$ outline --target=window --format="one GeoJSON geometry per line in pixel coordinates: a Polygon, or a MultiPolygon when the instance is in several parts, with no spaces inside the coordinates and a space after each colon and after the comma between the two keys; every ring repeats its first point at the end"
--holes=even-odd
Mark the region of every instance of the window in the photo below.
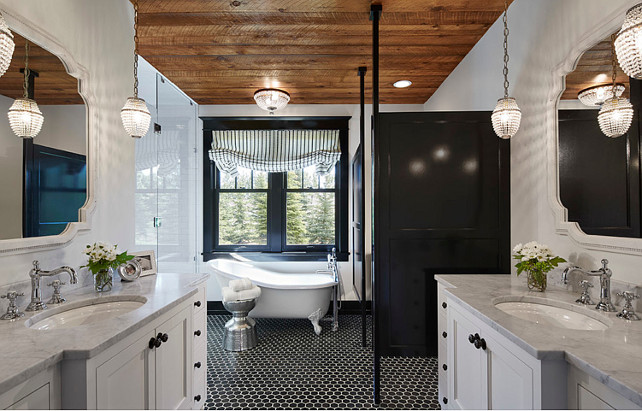
{"type": "Polygon", "coordinates": [[[324,259],[327,253],[335,246],[340,259],[347,260],[347,214],[348,162],[347,158],[348,118],[264,119],[204,118],[204,223],[203,254],[205,262],[222,253],[237,252],[256,252],[269,259],[308,260],[324,259]],[[278,129],[340,129],[341,159],[327,175],[319,176],[314,166],[285,173],[270,173],[240,168],[237,178],[222,172],[208,159],[207,150],[212,141],[212,130],[227,130],[278,129]]]}

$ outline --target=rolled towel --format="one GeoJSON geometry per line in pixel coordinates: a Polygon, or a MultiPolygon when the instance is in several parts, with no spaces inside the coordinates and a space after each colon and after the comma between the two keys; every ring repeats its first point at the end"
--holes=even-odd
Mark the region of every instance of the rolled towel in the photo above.
{"type": "Polygon", "coordinates": [[[255,286],[252,288],[247,290],[243,290],[238,292],[238,299],[241,300],[247,300],[254,299],[258,298],[261,294],[261,290],[259,287],[255,286]]]}
{"type": "Polygon", "coordinates": [[[261,295],[261,291],[259,287],[254,286],[252,289],[239,291],[239,292],[234,291],[229,287],[222,287],[223,302],[248,300],[257,298],[261,295]]]}
{"type": "Polygon", "coordinates": [[[237,292],[251,289],[255,286],[254,285],[248,278],[240,278],[242,279],[233,280],[229,281],[228,285],[231,290],[237,292]]]}

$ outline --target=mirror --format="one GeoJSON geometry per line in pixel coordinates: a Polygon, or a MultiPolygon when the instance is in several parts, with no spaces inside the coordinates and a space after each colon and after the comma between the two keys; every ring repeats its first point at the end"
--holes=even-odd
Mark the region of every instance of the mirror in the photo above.
{"type": "Polygon", "coordinates": [[[71,222],[79,221],[79,210],[85,204],[87,196],[87,124],[85,103],[79,92],[78,80],[69,74],[64,63],[55,55],[29,40],[29,68],[32,72],[30,88],[44,118],[44,123],[39,134],[34,139],[22,139],[13,133],[6,114],[16,98],[23,96],[24,73],[20,71],[25,68],[25,39],[11,26],[16,46],[10,67],[0,79],[0,187],[2,191],[0,198],[0,240],[57,235],[63,232],[71,222]]]}
{"type": "MultiPolygon", "coordinates": [[[[641,238],[641,234],[640,171],[640,130],[639,126],[640,88],[639,81],[628,78],[618,65],[616,83],[623,85],[622,97],[629,98],[634,107],[633,125],[624,136],[609,139],[601,130],[598,123],[599,105],[586,106],[596,100],[604,100],[605,91],[595,87],[612,84],[612,68],[611,35],[584,52],[577,62],[575,69],[566,76],[566,87],[561,96],[558,106],[558,159],[559,195],[561,203],[567,210],[568,222],[577,222],[584,233],[603,236],[641,238]],[[584,90],[582,101],[577,96],[584,90]]],[[[612,93],[610,86],[605,93],[612,93]]]]}

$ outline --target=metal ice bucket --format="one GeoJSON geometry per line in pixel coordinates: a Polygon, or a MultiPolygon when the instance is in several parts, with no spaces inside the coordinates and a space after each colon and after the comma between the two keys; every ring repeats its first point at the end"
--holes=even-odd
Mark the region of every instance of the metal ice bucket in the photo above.
{"type": "Polygon", "coordinates": [[[256,299],[233,301],[223,302],[224,308],[233,315],[233,318],[227,322],[225,326],[224,343],[224,349],[228,351],[244,351],[257,347],[257,339],[254,319],[248,317],[248,313],[255,307],[256,299]]]}

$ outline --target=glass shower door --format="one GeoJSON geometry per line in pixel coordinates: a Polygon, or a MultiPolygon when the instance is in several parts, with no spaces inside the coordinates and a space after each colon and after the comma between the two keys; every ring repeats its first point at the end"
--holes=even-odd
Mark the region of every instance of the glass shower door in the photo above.
{"type": "Polygon", "coordinates": [[[158,164],[157,175],[157,213],[156,217],[157,243],[158,272],[194,272],[196,268],[196,173],[197,169],[196,156],[196,138],[197,106],[176,87],[157,74],[157,122],[161,129],[155,134],[158,164]]]}

